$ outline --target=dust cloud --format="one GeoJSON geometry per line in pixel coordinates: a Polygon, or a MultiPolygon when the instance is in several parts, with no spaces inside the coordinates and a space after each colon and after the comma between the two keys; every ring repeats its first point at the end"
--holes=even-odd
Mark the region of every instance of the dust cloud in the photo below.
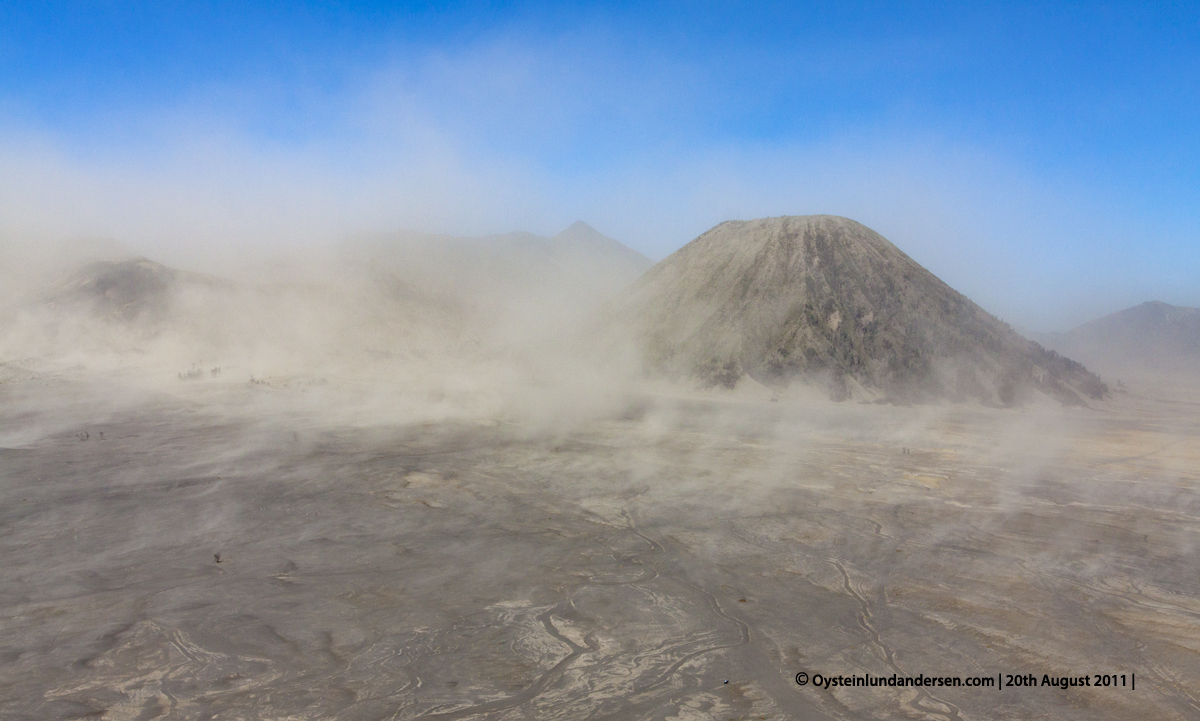
{"type": "Polygon", "coordinates": [[[612,303],[651,263],[585,225],[550,238],[521,233],[472,239],[396,232],[356,236],[290,256],[210,259],[200,273],[105,248],[51,253],[21,271],[30,249],[5,255],[6,274],[23,280],[6,295],[0,325],[0,614],[0,716],[13,719],[812,718],[1196,718],[1200,574],[1192,561],[1200,535],[1200,396],[1158,396],[1133,386],[1070,408],[1045,395],[1014,408],[945,401],[913,405],[833,401],[819,386],[764,387],[752,378],[717,386],[648,375],[633,333],[612,325],[612,303]],[[1137,688],[813,688],[792,680],[799,673],[949,676],[1137,674],[1137,688]]]}

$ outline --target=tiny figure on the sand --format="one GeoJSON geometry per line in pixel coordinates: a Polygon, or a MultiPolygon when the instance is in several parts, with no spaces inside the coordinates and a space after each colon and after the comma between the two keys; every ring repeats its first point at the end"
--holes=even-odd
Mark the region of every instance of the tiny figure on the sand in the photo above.
{"type": "Polygon", "coordinates": [[[219,564],[220,562],[221,564],[221,554],[219,553],[215,553],[214,556],[215,562],[219,564]]]}

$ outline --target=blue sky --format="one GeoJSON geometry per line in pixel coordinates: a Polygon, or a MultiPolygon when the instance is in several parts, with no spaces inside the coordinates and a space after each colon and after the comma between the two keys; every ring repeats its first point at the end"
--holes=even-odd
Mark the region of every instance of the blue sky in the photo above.
{"type": "Polygon", "coordinates": [[[1200,5],[1076,4],[680,4],[153,3],[79,2],[0,7],[0,239],[12,244],[68,237],[111,237],[168,261],[197,264],[210,254],[317,243],[362,230],[401,228],[469,234],[525,229],[550,234],[581,218],[657,260],[723,219],[826,212],[851,216],[875,228],[952,285],[1010,322],[1034,329],[1060,328],[1149,299],[1200,307],[1200,5]]]}

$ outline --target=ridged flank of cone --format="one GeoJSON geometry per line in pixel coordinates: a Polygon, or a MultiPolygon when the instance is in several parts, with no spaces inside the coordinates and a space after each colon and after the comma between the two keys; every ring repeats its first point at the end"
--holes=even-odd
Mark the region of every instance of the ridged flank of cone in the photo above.
{"type": "Polygon", "coordinates": [[[1099,378],[1078,364],[1030,342],[933,275],[873,230],[847,218],[820,215],[784,217],[721,223],[655,266],[625,293],[618,306],[635,324],[650,368],[672,375],[689,375],[709,384],[735,385],[744,374],[776,388],[798,379],[827,383],[836,397],[857,396],[895,400],[975,399],[985,403],[1011,405],[1039,390],[1070,404],[1103,397],[1107,390],[1099,378]]]}

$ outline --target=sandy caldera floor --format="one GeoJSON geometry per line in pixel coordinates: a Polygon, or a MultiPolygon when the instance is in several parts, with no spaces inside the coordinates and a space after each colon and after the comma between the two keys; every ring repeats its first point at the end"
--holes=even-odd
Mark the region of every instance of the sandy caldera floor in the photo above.
{"type": "Polygon", "coordinates": [[[115,392],[74,379],[0,385],[0,717],[7,719],[1022,719],[1200,719],[1200,405],[1193,396],[1152,398],[1132,391],[1091,410],[892,407],[707,397],[644,397],[617,416],[554,424],[442,418],[357,420],[289,389],[229,384],[205,392],[115,392]],[[795,683],[797,674],[990,677],[1126,675],[1137,687],[823,688],[795,683]]]}

